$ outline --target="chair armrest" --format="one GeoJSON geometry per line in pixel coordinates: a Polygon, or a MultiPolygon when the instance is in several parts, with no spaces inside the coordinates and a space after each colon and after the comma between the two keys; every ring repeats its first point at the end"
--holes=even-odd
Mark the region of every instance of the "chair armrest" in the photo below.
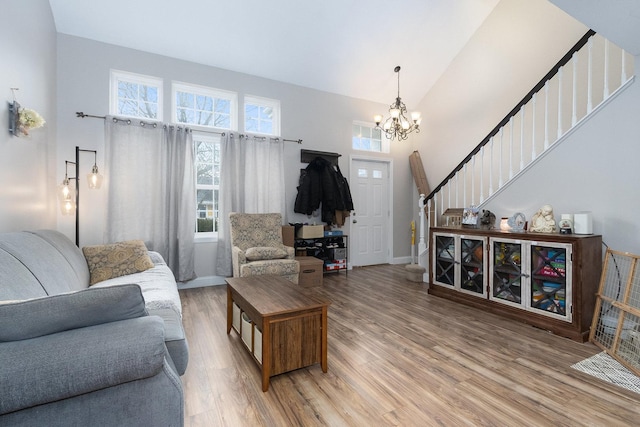
{"type": "Polygon", "coordinates": [[[154,265],[162,264],[166,265],[166,261],[164,259],[161,254],[155,251],[148,251],[148,254],[150,258],[154,265]]]}
{"type": "Polygon", "coordinates": [[[236,246],[232,246],[232,257],[233,273],[233,277],[240,277],[240,266],[247,263],[245,251],[236,246]]]}
{"type": "Polygon", "coordinates": [[[41,404],[52,402],[156,375],[162,369],[165,362],[164,326],[162,319],[156,316],[147,316],[75,329],[24,340],[0,343],[0,415],[41,404]]]}
{"type": "Polygon", "coordinates": [[[295,249],[292,247],[288,246],[284,246],[284,248],[287,252],[287,259],[295,259],[295,249]]]}
{"type": "Polygon", "coordinates": [[[143,297],[139,286],[131,284],[98,288],[91,288],[79,291],[34,299],[14,302],[7,304],[0,304],[0,342],[23,340],[51,334],[68,330],[121,320],[135,318],[147,315],[143,297]]]}

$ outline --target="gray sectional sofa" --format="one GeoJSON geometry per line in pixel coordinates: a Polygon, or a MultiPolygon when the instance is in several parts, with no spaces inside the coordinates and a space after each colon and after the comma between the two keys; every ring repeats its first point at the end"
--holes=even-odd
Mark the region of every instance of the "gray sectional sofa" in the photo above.
{"type": "Polygon", "coordinates": [[[76,425],[125,426],[183,426],[184,400],[180,375],[184,374],[188,360],[188,348],[182,323],[181,306],[174,276],[158,253],[148,252],[154,267],[145,271],[99,282],[89,287],[90,273],[83,253],[64,234],[51,230],[0,233],[0,425],[24,425],[71,426],[76,425]]]}

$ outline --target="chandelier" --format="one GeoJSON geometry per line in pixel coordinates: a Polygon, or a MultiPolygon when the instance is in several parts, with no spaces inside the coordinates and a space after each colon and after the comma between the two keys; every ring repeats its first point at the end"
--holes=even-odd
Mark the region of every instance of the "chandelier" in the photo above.
{"type": "Polygon", "coordinates": [[[409,134],[413,132],[420,133],[419,125],[421,121],[420,112],[411,112],[411,119],[406,118],[407,110],[400,97],[400,79],[399,74],[401,67],[397,66],[393,69],[398,75],[398,95],[394,103],[391,104],[389,108],[390,117],[386,119],[382,125],[383,119],[382,115],[376,115],[374,118],[377,129],[381,129],[385,134],[388,139],[398,138],[398,140],[406,140],[409,134]]]}

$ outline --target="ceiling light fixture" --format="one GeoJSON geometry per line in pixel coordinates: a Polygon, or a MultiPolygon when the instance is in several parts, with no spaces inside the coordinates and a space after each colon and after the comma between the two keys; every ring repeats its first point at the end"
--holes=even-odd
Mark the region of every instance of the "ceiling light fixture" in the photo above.
{"type": "Polygon", "coordinates": [[[398,140],[406,140],[409,134],[413,132],[420,133],[419,127],[421,120],[421,116],[419,112],[411,112],[411,119],[406,118],[407,110],[400,97],[400,79],[399,74],[401,67],[397,66],[393,69],[398,75],[398,94],[394,103],[390,105],[389,109],[390,117],[385,120],[382,126],[379,125],[384,121],[382,115],[376,115],[374,118],[377,128],[382,130],[388,139],[398,138],[398,140]]]}

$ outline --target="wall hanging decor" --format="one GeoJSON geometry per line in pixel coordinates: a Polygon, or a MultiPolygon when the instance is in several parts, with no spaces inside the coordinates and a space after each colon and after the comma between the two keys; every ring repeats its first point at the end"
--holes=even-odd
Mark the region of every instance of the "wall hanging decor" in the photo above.
{"type": "Polygon", "coordinates": [[[18,88],[11,88],[13,96],[13,102],[9,102],[9,132],[15,136],[28,136],[30,130],[42,127],[46,122],[42,116],[39,113],[32,109],[22,107],[17,101],[15,95],[15,91],[20,89],[18,88]]]}

